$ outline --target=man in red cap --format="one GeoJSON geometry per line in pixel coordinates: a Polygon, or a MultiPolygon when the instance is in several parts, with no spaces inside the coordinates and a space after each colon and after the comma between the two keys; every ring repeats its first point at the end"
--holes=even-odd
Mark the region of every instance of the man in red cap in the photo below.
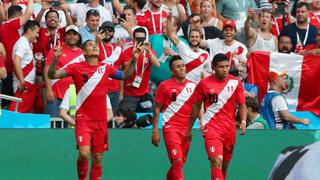
{"type": "Polygon", "coordinates": [[[310,122],[309,119],[303,118],[298,118],[292,115],[288,112],[288,107],[287,102],[284,96],[281,95],[281,94],[285,88],[285,84],[286,80],[285,76],[287,73],[287,71],[277,72],[279,71],[270,71],[269,74],[268,79],[270,84],[270,88],[269,90],[263,98],[261,103],[260,110],[261,116],[265,119],[266,119],[271,129],[288,129],[292,128],[291,123],[296,123],[300,124],[309,125],[310,122]]]}
{"type": "Polygon", "coordinates": [[[222,31],[225,38],[224,39],[214,38],[216,39],[201,40],[201,44],[200,42],[201,47],[208,48],[210,51],[210,60],[212,60],[213,56],[219,53],[226,53],[230,52],[232,57],[231,57],[236,64],[239,63],[245,63],[247,59],[246,55],[248,51],[245,45],[242,43],[236,40],[235,39],[237,35],[237,31],[235,21],[233,20],[225,20],[223,26],[223,31],[222,31]]]}

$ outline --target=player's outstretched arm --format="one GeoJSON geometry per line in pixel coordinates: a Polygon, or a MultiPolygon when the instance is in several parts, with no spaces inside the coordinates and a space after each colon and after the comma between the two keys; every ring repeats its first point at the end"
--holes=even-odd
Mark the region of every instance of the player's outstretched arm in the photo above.
{"type": "Polygon", "coordinates": [[[303,124],[307,126],[310,124],[310,120],[306,118],[299,118],[294,116],[287,111],[289,110],[282,110],[284,111],[279,111],[281,117],[287,121],[291,122],[292,123],[303,124]]]}
{"type": "Polygon", "coordinates": [[[185,139],[187,142],[190,138],[191,141],[192,133],[192,129],[195,121],[199,114],[201,107],[202,101],[197,101],[199,102],[195,102],[192,109],[191,116],[189,120],[189,124],[188,129],[186,134],[185,139]]]}
{"type": "Polygon", "coordinates": [[[247,112],[246,114],[247,109],[246,111],[246,106],[244,102],[243,104],[239,105],[239,112],[241,121],[240,128],[241,129],[243,130],[241,131],[240,135],[244,135],[246,132],[246,128],[247,130],[246,126],[247,112]]]}
{"type": "Polygon", "coordinates": [[[160,143],[160,139],[158,130],[158,126],[159,116],[161,109],[162,105],[158,103],[155,103],[155,107],[153,113],[153,120],[152,124],[153,122],[152,137],[152,144],[157,147],[158,147],[160,143]]]}
{"type": "Polygon", "coordinates": [[[59,58],[62,54],[62,49],[60,43],[58,43],[58,44],[54,49],[54,53],[52,62],[49,68],[48,75],[49,78],[52,79],[60,79],[66,77],[67,75],[65,70],[56,70],[57,60],[58,62],[58,56],[59,58]]]}

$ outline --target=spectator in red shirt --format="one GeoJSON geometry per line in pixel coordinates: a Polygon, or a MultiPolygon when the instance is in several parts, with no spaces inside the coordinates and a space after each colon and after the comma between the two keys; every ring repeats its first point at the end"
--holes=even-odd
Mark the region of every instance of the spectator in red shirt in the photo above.
{"type": "MultiPolygon", "coordinates": [[[[20,28],[24,26],[28,19],[32,16],[33,12],[33,0],[30,0],[28,4],[26,12],[23,15],[22,10],[23,9],[19,6],[12,6],[8,8],[8,21],[3,22],[0,27],[0,40],[3,44],[7,55],[7,60],[5,66],[8,73],[8,74],[7,78],[3,80],[3,86],[2,93],[8,95],[13,95],[13,87],[12,74],[13,70],[12,53],[13,47],[16,42],[19,38],[21,34],[19,30],[20,30],[20,28]]],[[[2,104],[5,108],[10,102],[5,100],[2,104]]]]}
{"type": "Polygon", "coordinates": [[[1,79],[5,79],[7,76],[7,72],[5,67],[5,63],[6,55],[4,47],[2,43],[0,43],[0,94],[1,92],[2,87],[2,83],[1,79]]]}
{"type": "MultiPolygon", "coordinates": [[[[156,54],[151,48],[150,44],[148,41],[147,31],[146,28],[139,27],[134,30],[133,34],[134,38],[134,44],[139,44],[143,43],[144,45],[142,47],[143,53],[139,55],[139,58],[137,59],[135,72],[129,80],[124,81],[124,88],[120,90],[120,100],[124,100],[125,105],[132,110],[136,110],[141,99],[145,99],[142,97],[146,97],[149,92],[149,82],[151,70],[151,65],[158,67],[160,66],[159,60],[157,59],[156,54]]],[[[120,58],[124,61],[124,66],[126,70],[132,56],[133,50],[133,46],[124,51],[120,58]]],[[[144,109],[152,111],[152,104],[149,103],[147,106],[143,107],[144,109]]]]}
{"type": "Polygon", "coordinates": [[[304,50],[302,53],[304,55],[314,54],[315,55],[320,56],[320,29],[318,29],[317,35],[315,41],[316,39],[316,43],[308,45],[304,50]]]}

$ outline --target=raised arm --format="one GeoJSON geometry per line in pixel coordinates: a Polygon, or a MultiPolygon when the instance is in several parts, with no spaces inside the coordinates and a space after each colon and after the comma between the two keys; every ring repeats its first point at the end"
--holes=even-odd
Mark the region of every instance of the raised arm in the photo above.
{"type": "Polygon", "coordinates": [[[158,59],[154,53],[153,52],[151,48],[151,44],[148,42],[146,43],[145,44],[145,48],[147,52],[147,53],[152,65],[157,68],[160,67],[160,63],[158,59]]]}
{"type": "Polygon", "coordinates": [[[133,56],[131,60],[123,72],[122,80],[126,80],[130,78],[133,73],[134,73],[137,59],[138,59],[139,55],[143,53],[142,43],[138,44],[135,43],[134,45],[133,52],[133,56]]]}
{"type": "Polygon", "coordinates": [[[180,41],[177,35],[175,30],[174,29],[172,19],[173,19],[171,14],[170,14],[167,19],[166,29],[167,35],[171,41],[172,41],[175,46],[177,46],[178,45],[180,41]]]}
{"type": "Polygon", "coordinates": [[[62,54],[62,49],[60,44],[57,44],[59,45],[54,48],[54,53],[53,57],[52,62],[49,68],[48,75],[49,79],[60,79],[66,77],[67,75],[65,70],[56,70],[57,60],[58,62],[58,56],[59,58],[62,54]]]}
{"type": "Polygon", "coordinates": [[[257,37],[256,31],[255,29],[250,26],[252,25],[250,25],[254,17],[254,15],[255,11],[253,9],[249,8],[248,11],[248,15],[244,25],[245,35],[246,33],[247,40],[249,47],[251,47],[252,41],[255,40],[256,35],[257,37]]]}
{"type": "Polygon", "coordinates": [[[40,24],[41,20],[43,16],[47,9],[48,10],[50,8],[50,4],[47,2],[43,2],[42,4],[42,8],[41,9],[37,15],[35,19],[36,22],[40,24]]]}
{"type": "Polygon", "coordinates": [[[160,140],[158,129],[158,125],[160,112],[162,107],[162,105],[158,103],[155,103],[155,106],[153,114],[153,118],[152,125],[153,123],[152,136],[152,144],[157,147],[159,146],[160,140]]]}
{"type": "Polygon", "coordinates": [[[33,1],[35,0],[29,0],[28,3],[28,5],[25,12],[20,18],[20,26],[24,26],[25,24],[30,18],[33,14],[33,6],[34,2],[33,1]]]}

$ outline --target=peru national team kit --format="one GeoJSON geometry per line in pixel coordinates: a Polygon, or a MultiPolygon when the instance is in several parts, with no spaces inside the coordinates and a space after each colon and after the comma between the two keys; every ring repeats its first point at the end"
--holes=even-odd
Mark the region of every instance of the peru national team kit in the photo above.
{"type": "Polygon", "coordinates": [[[108,134],[106,121],[107,121],[106,101],[107,87],[108,86],[107,81],[110,76],[116,76],[117,71],[111,66],[107,64],[103,63],[99,63],[98,65],[94,66],[89,65],[86,61],[82,62],[76,63],[70,65],[65,68],[66,73],[72,77],[75,83],[77,96],[76,103],[76,129],[75,127],[77,145],[82,146],[91,145],[91,151],[101,153],[106,150],[106,146],[107,146],[105,141],[108,134]],[[92,138],[95,141],[91,141],[92,138]]]}
{"type": "Polygon", "coordinates": [[[236,137],[236,127],[235,123],[236,101],[238,105],[245,103],[245,99],[243,87],[241,81],[237,78],[233,77],[232,75],[228,75],[224,81],[217,80],[214,75],[210,75],[210,76],[200,81],[194,92],[193,97],[195,101],[199,101],[204,102],[204,126],[203,135],[205,143],[205,147],[208,155],[208,157],[222,156],[224,161],[230,161],[231,159],[236,137]]]}

